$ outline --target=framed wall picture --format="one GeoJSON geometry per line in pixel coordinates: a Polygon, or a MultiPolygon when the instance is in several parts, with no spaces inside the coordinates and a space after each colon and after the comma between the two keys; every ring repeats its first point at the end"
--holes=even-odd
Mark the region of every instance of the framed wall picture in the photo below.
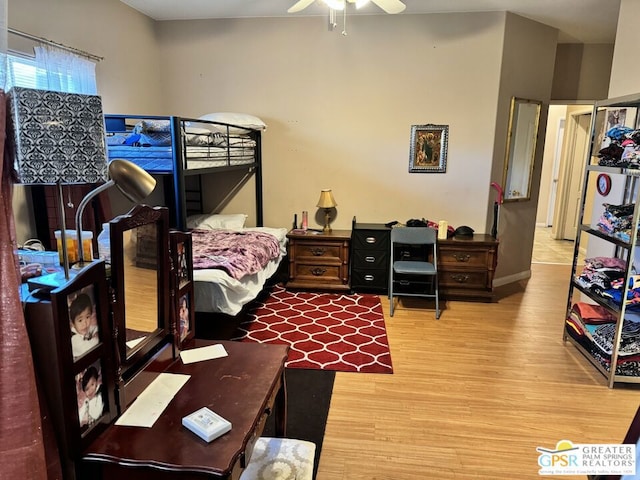
{"type": "Polygon", "coordinates": [[[409,173],[445,173],[446,169],[448,140],[448,125],[444,125],[426,124],[427,125],[413,125],[411,131],[411,139],[409,169],[409,173]]]}

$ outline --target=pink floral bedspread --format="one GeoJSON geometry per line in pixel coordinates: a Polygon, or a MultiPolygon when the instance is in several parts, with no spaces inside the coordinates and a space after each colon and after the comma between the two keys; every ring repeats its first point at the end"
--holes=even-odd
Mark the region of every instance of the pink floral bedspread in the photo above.
{"type": "Polygon", "coordinates": [[[232,277],[239,280],[246,275],[256,273],[264,268],[270,260],[277,258],[280,254],[280,246],[276,237],[268,233],[252,231],[243,231],[211,230],[193,229],[192,233],[193,253],[193,269],[221,269],[225,271],[232,277]]]}

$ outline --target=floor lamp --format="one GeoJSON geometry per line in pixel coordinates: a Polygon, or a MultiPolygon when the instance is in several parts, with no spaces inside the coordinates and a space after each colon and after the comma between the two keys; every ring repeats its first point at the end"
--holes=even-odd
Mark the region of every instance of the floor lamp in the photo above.
{"type": "Polygon", "coordinates": [[[34,284],[43,288],[52,289],[64,284],[70,277],[67,248],[65,208],[63,197],[63,186],[68,185],[106,182],[107,178],[107,165],[105,151],[105,141],[104,118],[100,96],[67,93],[18,87],[9,90],[9,135],[14,147],[14,166],[19,183],[26,185],[57,185],[61,217],[61,235],[64,275],[54,274],[34,278],[34,284]]]}

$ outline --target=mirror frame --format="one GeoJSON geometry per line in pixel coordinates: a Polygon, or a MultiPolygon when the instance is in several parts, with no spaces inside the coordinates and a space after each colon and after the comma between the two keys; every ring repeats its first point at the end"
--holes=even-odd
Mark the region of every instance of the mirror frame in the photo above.
{"type": "Polygon", "coordinates": [[[532,174],[534,169],[542,103],[541,101],[512,97],[511,102],[506,145],[505,162],[502,185],[504,193],[503,202],[528,201],[531,197],[532,174]],[[535,109],[530,108],[535,105],[535,109]]]}
{"type": "Polygon", "coordinates": [[[152,207],[145,205],[136,205],[126,214],[117,217],[110,222],[111,272],[111,280],[113,300],[113,324],[116,362],[119,406],[122,411],[132,399],[126,398],[125,389],[127,384],[152,358],[155,354],[168,344],[173,348],[173,338],[169,306],[170,302],[169,228],[169,213],[167,207],[152,207]],[[124,231],[151,224],[156,224],[157,260],[157,286],[158,328],[127,355],[126,338],[126,317],[124,265],[124,231]]]}

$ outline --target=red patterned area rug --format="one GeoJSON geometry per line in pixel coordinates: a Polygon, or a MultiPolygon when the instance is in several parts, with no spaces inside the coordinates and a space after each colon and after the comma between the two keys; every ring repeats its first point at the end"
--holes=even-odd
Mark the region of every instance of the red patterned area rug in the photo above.
{"type": "Polygon", "coordinates": [[[388,373],[393,372],[383,313],[379,297],[375,295],[359,294],[352,295],[302,292],[294,292],[277,285],[272,290],[269,296],[248,313],[247,320],[240,324],[233,340],[249,342],[288,344],[292,347],[285,367],[292,368],[317,369],[349,372],[388,373]]]}

